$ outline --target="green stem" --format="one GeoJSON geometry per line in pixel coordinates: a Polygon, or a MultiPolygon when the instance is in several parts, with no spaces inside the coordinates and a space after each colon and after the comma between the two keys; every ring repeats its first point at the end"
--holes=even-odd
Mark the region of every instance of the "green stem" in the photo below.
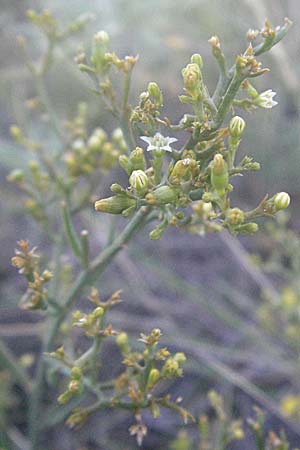
{"type": "Polygon", "coordinates": [[[136,146],[136,144],[132,129],[130,122],[130,109],[128,106],[128,101],[130,89],[131,77],[131,71],[124,74],[123,96],[122,100],[122,104],[121,109],[122,107],[121,119],[120,123],[124,136],[126,142],[129,148],[134,149],[136,146]]]}

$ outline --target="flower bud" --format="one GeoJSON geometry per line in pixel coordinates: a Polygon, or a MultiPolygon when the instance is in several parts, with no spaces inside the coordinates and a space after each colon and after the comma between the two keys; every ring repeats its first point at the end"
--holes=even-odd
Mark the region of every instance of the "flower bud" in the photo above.
{"type": "Polygon", "coordinates": [[[23,171],[19,169],[15,169],[7,176],[7,180],[11,182],[20,183],[24,181],[24,173],[23,171]]]}
{"type": "Polygon", "coordinates": [[[117,195],[112,197],[101,199],[95,202],[95,207],[96,211],[112,214],[120,214],[125,210],[134,206],[136,206],[136,200],[132,198],[125,195],[117,195]]]}
{"type": "Polygon", "coordinates": [[[149,233],[149,236],[151,240],[157,240],[161,238],[166,228],[159,225],[155,228],[149,233]]]}
{"type": "Polygon", "coordinates": [[[148,178],[145,172],[141,170],[134,170],[131,175],[129,179],[129,181],[131,188],[135,190],[138,194],[143,195],[144,195],[147,190],[148,186],[148,178]]]}
{"type": "Polygon", "coordinates": [[[110,187],[110,190],[115,194],[123,194],[125,191],[123,187],[117,183],[113,183],[110,187]]]}
{"type": "Polygon", "coordinates": [[[235,232],[236,231],[241,234],[253,234],[257,232],[259,227],[258,226],[256,223],[252,222],[245,224],[243,224],[235,228],[235,232]]]}
{"type": "Polygon", "coordinates": [[[123,169],[127,172],[128,175],[130,175],[132,171],[133,170],[132,165],[129,159],[126,155],[121,155],[119,158],[119,163],[123,169]]]}
{"type": "Polygon", "coordinates": [[[186,361],[186,357],[184,353],[182,352],[177,352],[174,356],[174,360],[178,362],[178,364],[182,364],[186,361]]]}
{"type": "Polygon", "coordinates": [[[116,342],[122,353],[128,353],[129,351],[128,339],[128,335],[124,332],[123,332],[119,334],[118,335],[116,338],[116,342]]]}
{"type": "Polygon", "coordinates": [[[231,225],[241,225],[244,221],[245,217],[244,216],[244,212],[238,208],[232,208],[234,209],[230,209],[227,215],[227,222],[231,225]]]}
{"type": "Polygon", "coordinates": [[[198,64],[192,63],[193,64],[189,64],[182,70],[182,74],[185,88],[189,93],[194,94],[196,89],[200,86],[201,78],[201,72],[199,67],[198,64]]]}
{"type": "Polygon", "coordinates": [[[98,32],[94,35],[94,41],[98,43],[100,43],[107,44],[109,41],[109,36],[107,32],[102,30],[98,32]]]}
{"type": "Polygon", "coordinates": [[[213,193],[209,192],[204,192],[202,196],[202,198],[203,202],[208,203],[212,202],[214,198],[214,197],[213,193]]]}
{"type": "Polygon", "coordinates": [[[160,373],[158,369],[154,368],[152,368],[149,374],[148,381],[148,388],[150,389],[159,381],[160,377],[160,373]]]}
{"type": "Polygon", "coordinates": [[[185,158],[185,159],[177,161],[171,173],[171,178],[172,182],[179,180],[178,181],[186,175],[189,169],[190,165],[193,160],[189,158],[185,158]]]}
{"type": "Polygon", "coordinates": [[[143,172],[146,168],[146,161],[144,156],[144,152],[142,148],[138,147],[136,147],[136,149],[131,152],[129,157],[132,168],[132,170],[143,170],[143,172]]]}
{"type": "Polygon", "coordinates": [[[236,138],[240,138],[242,135],[244,131],[246,124],[243,118],[239,117],[240,116],[235,116],[230,120],[228,130],[231,137],[236,138]]]}
{"type": "Polygon", "coordinates": [[[150,82],[147,89],[150,96],[154,99],[157,104],[161,105],[163,100],[162,93],[158,85],[154,82],[150,82]]]}
{"type": "Polygon", "coordinates": [[[277,193],[273,198],[273,202],[275,206],[278,211],[281,210],[285,209],[289,206],[290,202],[290,197],[288,193],[284,192],[279,192],[281,193],[277,193]]]}
{"type": "Polygon", "coordinates": [[[203,66],[203,61],[201,55],[199,54],[193,54],[191,58],[191,62],[192,64],[196,64],[198,65],[201,70],[203,66]]]}
{"type": "Polygon", "coordinates": [[[161,205],[175,202],[177,198],[177,194],[175,190],[172,188],[168,186],[161,186],[151,193],[147,194],[146,199],[149,204],[154,205],[161,205]]]}
{"type": "Polygon", "coordinates": [[[212,185],[219,195],[223,196],[225,192],[225,190],[228,186],[229,176],[228,171],[227,164],[221,154],[216,154],[213,161],[212,166],[211,177],[211,181],[212,185]]]}

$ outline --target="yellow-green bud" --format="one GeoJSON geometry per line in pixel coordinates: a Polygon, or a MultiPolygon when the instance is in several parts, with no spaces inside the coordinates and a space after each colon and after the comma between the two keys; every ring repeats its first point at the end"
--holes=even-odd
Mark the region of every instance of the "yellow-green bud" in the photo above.
{"type": "Polygon", "coordinates": [[[107,32],[102,30],[98,32],[94,35],[94,41],[98,43],[102,43],[107,44],[109,41],[109,36],[107,32]]]}
{"type": "Polygon", "coordinates": [[[185,66],[187,67],[182,70],[183,82],[184,80],[184,86],[187,91],[194,94],[195,90],[199,87],[199,84],[201,80],[201,72],[199,67],[197,63],[192,63],[185,66]]]}
{"type": "Polygon", "coordinates": [[[134,170],[131,175],[129,179],[129,181],[131,188],[135,190],[138,194],[143,195],[144,195],[148,188],[148,178],[146,174],[143,170],[134,170]]]}
{"type": "Polygon", "coordinates": [[[240,225],[234,230],[241,234],[253,234],[257,232],[259,227],[258,226],[256,223],[252,222],[249,223],[240,225]]]}
{"type": "Polygon", "coordinates": [[[15,169],[7,176],[7,180],[11,182],[14,182],[19,183],[24,181],[24,173],[23,171],[19,169],[15,169]]]}
{"type": "Polygon", "coordinates": [[[185,159],[177,161],[171,173],[171,177],[172,181],[177,180],[175,179],[180,179],[186,175],[189,169],[190,165],[190,164],[193,160],[190,158],[185,158],[185,159]]]}
{"type": "Polygon", "coordinates": [[[161,105],[163,100],[162,93],[158,85],[154,82],[150,82],[147,89],[149,94],[155,101],[157,103],[160,105],[161,105]]]}
{"type": "Polygon", "coordinates": [[[159,225],[157,227],[152,230],[149,234],[150,239],[153,240],[157,240],[161,238],[166,228],[159,225]]]}
{"type": "Polygon", "coordinates": [[[120,185],[118,183],[114,183],[110,186],[110,190],[115,194],[120,194],[124,193],[124,188],[120,185]]]}
{"type": "Polygon", "coordinates": [[[71,370],[71,378],[75,380],[80,380],[82,376],[82,371],[80,367],[78,366],[74,366],[71,370]]]}
{"type": "Polygon", "coordinates": [[[132,151],[129,158],[131,164],[132,170],[130,171],[137,170],[143,170],[143,172],[146,168],[146,161],[144,156],[144,152],[142,148],[138,147],[136,147],[136,149],[132,151]]]}
{"type": "Polygon", "coordinates": [[[127,172],[128,175],[130,175],[132,171],[133,170],[132,165],[129,159],[126,155],[121,155],[119,158],[119,163],[123,169],[127,172]]]}
{"type": "Polygon", "coordinates": [[[213,161],[212,166],[211,177],[211,181],[212,185],[219,195],[224,195],[225,191],[225,190],[228,186],[229,176],[228,171],[227,164],[221,154],[216,154],[213,161]]]}
{"type": "Polygon", "coordinates": [[[285,209],[289,206],[290,202],[290,197],[288,193],[284,192],[279,192],[281,193],[277,193],[273,198],[273,202],[275,206],[278,211],[281,210],[285,209]]]}
{"type": "Polygon", "coordinates": [[[23,134],[21,130],[18,126],[14,125],[13,124],[10,128],[10,133],[13,139],[17,142],[21,143],[24,137],[23,134]]]}
{"type": "Polygon", "coordinates": [[[191,63],[196,64],[198,65],[201,70],[203,66],[203,61],[201,55],[199,54],[193,54],[191,58],[191,63]]]}
{"type": "Polygon", "coordinates": [[[207,203],[211,203],[209,202],[213,201],[214,197],[213,193],[209,192],[205,192],[204,194],[203,192],[202,198],[203,202],[207,203]]]}
{"type": "Polygon", "coordinates": [[[66,391],[60,395],[57,400],[59,404],[65,404],[70,401],[73,396],[73,395],[70,391],[66,391]]]}
{"type": "Polygon", "coordinates": [[[230,120],[228,130],[231,137],[239,139],[242,135],[245,129],[246,124],[243,118],[239,117],[240,116],[235,116],[230,120]]]}
{"type": "Polygon", "coordinates": [[[160,409],[157,403],[153,402],[151,402],[150,407],[150,411],[154,419],[158,418],[159,416],[160,418],[160,409]]]}
{"type": "Polygon", "coordinates": [[[125,332],[121,332],[116,338],[116,342],[122,353],[128,353],[129,351],[128,340],[128,336],[125,332]]]}
{"type": "Polygon", "coordinates": [[[178,362],[178,364],[182,364],[186,361],[186,357],[184,353],[182,352],[177,352],[174,356],[174,360],[178,362]]]}
{"type": "Polygon", "coordinates": [[[96,211],[112,214],[120,214],[125,210],[134,206],[136,206],[136,200],[125,195],[117,195],[112,197],[101,199],[95,202],[95,207],[96,211]]]}
{"type": "Polygon", "coordinates": [[[152,368],[149,374],[148,381],[148,388],[151,389],[159,380],[161,375],[160,374],[159,370],[155,368],[152,368]]]}
{"type": "Polygon", "coordinates": [[[172,188],[168,186],[161,186],[151,193],[147,194],[146,199],[147,200],[149,204],[157,205],[161,205],[175,202],[177,198],[177,195],[176,191],[172,188]]]}
{"type": "Polygon", "coordinates": [[[230,209],[227,215],[227,220],[230,225],[239,225],[243,223],[245,218],[244,216],[244,212],[238,208],[232,208],[234,209],[230,209]]]}
{"type": "Polygon", "coordinates": [[[95,319],[102,317],[104,313],[104,309],[100,306],[96,308],[92,313],[92,317],[95,319]]]}

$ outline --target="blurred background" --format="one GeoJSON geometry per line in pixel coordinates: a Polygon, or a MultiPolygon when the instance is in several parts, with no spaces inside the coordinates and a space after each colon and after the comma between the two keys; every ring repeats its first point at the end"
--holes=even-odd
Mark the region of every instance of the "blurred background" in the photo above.
{"type": "MultiPolygon", "coordinates": [[[[122,56],[129,54],[141,56],[135,71],[130,101],[136,105],[137,95],[152,81],[157,81],[164,94],[164,113],[174,123],[182,117],[186,107],[178,102],[177,96],[182,93],[181,68],[186,66],[192,53],[200,53],[204,61],[204,76],[210,90],[214,89],[218,73],[207,40],[214,34],[219,36],[224,53],[232,64],[236,55],[245,49],[248,28],[260,28],[267,16],[275,27],[287,16],[295,23],[286,39],[262,59],[270,71],[254,84],[260,92],[270,88],[277,92],[278,106],[270,111],[261,110],[244,114],[247,124],[239,156],[252,155],[263,167],[258,174],[246,176],[233,199],[246,210],[254,207],[265,194],[286,191],[292,196],[290,218],[280,216],[277,233],[269,224],[254,238],[237,239],[226,235],[201,237],[182,234],[177,230],[170,231],[157,243],[140,236],[127,250],[120,254],[101,280],[99,286],[104,295],[115,289],[123,288],[125,304],[112,313],[112,322],[137,338],[141,329],[161,328],[165,343],[175,350],[186,352],[188,360],[184,378],[172,386],[173,395],[184,393],[184,405],[197,416],[207,411],[206,392],[212,388],[225,395],[227,409],[235,416],[251,415],[254,402],[267,411],[267,425],[276,430],[283,428],[296,446],[300,441],[300,296],[299,292],[300,256],[298,233],[300,222],[300,150],[299,146],[300,64],[299,2],[295,0],[129,0],[48,0],[38,1],[0,0],[1,11],[0,16],[0,162],[1,190],[0,335],[17,355],[39,352],[40,334],[37,315],[18,310],[18,303],[23,287],[9,263],[17,239],[27,239],[47,252],[47,243],[42,231],[25,216],[18,190],[6,182],[6,176],[14,167],[24,168],[30,156],[10,139],[9,128],[15,122],[34,136],[43,139],[50,147],[56,145],[55,136],[42,124],[29,118],[24,102],[37,94],[16,47],[16,35],[23,34],[28,41],[32,60],[37,59],[46,44],[25,17],[25,10],[49,8],[63,25],[83,13],[92,12],[95,18],[83,33],[67,41],[67,45],[57,51],[55,64],[48,75],[47,83],[52,103],[61,119],[70,118],[79,102],[87,102],[90,127],[100,126],[109,131],[116,126],[89,87],[88,79],[78,70],[74,60],[77,48],[83,43],[87,47],[93,34],[103,29],[110,34],[110,47],[122,56]],[[297,409],[286,416],[282,403],[291,396],[299,401],[297,409]]],[[[97,414],[82,431],[74,432],[64,427],[46,436],[45,449],[129,450],[136,447],[126,431],[130,423],[125,413],[97,414]]],[[[159,422],[146,418],[150,431],[142,448],[165,450],[174,438],[174,429],[179,427],[179,417],[165,412],[159,422]]],[[[86,213],[80,219],[90,231],[96,248],[103,246],[109,222],[92,213],[86,213]]],[[[12,407],[15,423],[22,429],[22,409],[16,413],[12,407]]],[[[187,427],[192,440],[197,432],[193,425],[187,427]]],[[[116,369],[112,360],[108,371],[116,369]]],[[[120,218],[120,227],[124,226],[125,220],[120,218]]],[[[254,445],[249,439],[248,450],[254,445]]]]}

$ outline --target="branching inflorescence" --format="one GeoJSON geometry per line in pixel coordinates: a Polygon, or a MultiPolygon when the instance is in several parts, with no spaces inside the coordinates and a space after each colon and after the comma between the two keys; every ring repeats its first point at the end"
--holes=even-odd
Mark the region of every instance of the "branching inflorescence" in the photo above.
{"type": "Polygon", "coordinates": [[[269,109],[276,105],[272,89],[259,93],[252,84],[253,79],[267,72],[256,59],[284,37],[292,23],[287,19],[282,27],[272,29],[268,21],[262,30],[248,32],[248,48],[237,57],[233,67],[228,68],[218,37],[213,36],[209,41],[219,69],[219,79],[214,95],[210,94],[202,75],[203,62],[200,54],[194,54],[182,73],[184,94],[179,96],[179,101],[187,106],[188,111],[177,124],[172,124],[170,118],[162,117],[163,95],[157,83],[150,82],[146,90],[140,94],[137,106],[131,108],[129,101],[131,77],[138,58],[131,56],[121,58],[108,50],[109,36],[102,30],[94,36],[89,57],[81,47],[76,58],[79,69],[90,78],[93,90],[115,119],[117,127],[110,137],[101,127],[91,130],[87,121],[87,105],[79,104],[77,113],[64,124],[57,118],[46,90],[45,75],[52,67],[56,46],[83,27],[88,17],[81,17],[62,32],[51,12],[37,13],[29,10],[28,17],[45,35],[49,46],[39,65],[29,60],[23,38],[18,39],[27,66],[35,81],[38,98],[28,102],[30,107],[45,112],[60,143],[56,151],[50,152],[45,142],[37,142],[15,125],[10,128],[15,141],[33,154],[27,172],[17,169],[8,176],[9,180],[17,183],[26,196],[25,208],[42,226],[53,245],[54,258],[43,271],[35,250],[25,241],[20,241],[13,263],[27,280],[28,288],[22,302],[24,308],[42,311],[47,321],[42,355],[38,363],[36,380],[31,387],[29,421],[31,448],[37,450],[41,433],[62,418],[47,411],[41,419],[46,370],[51,367],[69,378],[57,402],[66,406],[67,424],[78,428],[96,409],[111,408],[130,410],[137,421],[130,429],[140,445],[147,430],[142,420],[142,409],[149,409],[155,418],[159,417],[161,406],[178,411],[185,421],[193,416],[168,394],[156,395],[156,387],[162,381],[182,376],[185,356],[182,352],[171,354],[167,348],[159,347],[161,331],[155,328],[149,334],[141,334],[139,351],[132,350],[127,334],[106,322],[109,309],[120,302],[120,292],[116,292],[106,301],[101,300],[95,284],[98,277],[121,249],[146,223],[154,220],[158,223],[150,233],[150,239],[160,239],[168,226],[175,226],[192,233],[201,234],[226,230],[234,234],[248,234],[257,232],[256,218],[271,217],[289,205],[289,195],[283,192],[264,198],[253,210],[246,211],[231,205],[230,196],[233,189],[232,178],[260,168],[259,163],[247,156],[240,161],[236,154],[246,127],[244,118],[232,114],[236,107],[246,111],[258,108],[269,109]],[[92,260],[89,251],[89,233],[83,229],[79,235],[73,225],[74,215],[88,207],[104,175],[119,164],[128,176],[127,187],[116,182],[111,185],[112,196],[95,201],[95,211],[128,217],[133,216],[120,234],[111,237],[105,249],[92,260]],[[115,339],[122,356],[124,369],[117,378],[99,382],[99,364],[102,342],[109,338],[115,339]],[[70,355],[63,345],[66,332],[70,333],[70,320],[73,327],[80,328],[91,341],[90,348],[81,354],[70,355]],[[90,312],[74,311],[73,307],[88,286],[92,308],[90,312]],[[62,270],[60,257],[67,247],[72,250],[77,261],[71,269],[62,270]],[[123,87],[121,100],[114,85],[115,72],[121,77],[123,87]],[[83,406],[86,391],[95,395],[95,402],[83,406]],[[59,204],[61,213],[59,218],[56,213],[59,204]],[[184,138],[185,144],[178,146],[184,138]]]}

